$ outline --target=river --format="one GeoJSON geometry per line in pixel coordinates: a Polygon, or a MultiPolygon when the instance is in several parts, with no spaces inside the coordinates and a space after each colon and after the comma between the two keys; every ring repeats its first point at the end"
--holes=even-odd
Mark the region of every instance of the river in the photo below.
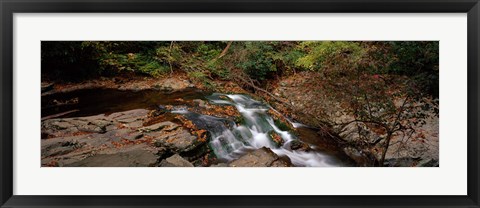
{"type": "Polygon", "coordinates": [[[269,148],[280,157],[287,157],[294,166],[309,167],[325,167],[350,166],[354,165],[333,142],[320,137],[315,129],[289,120],[296,129],[292,131],[282,130],[266,111],[275,110],[267,104],[256,100],[246,95],[236,94],[226,94],[207,92],[192,88],[184,91],[169,93],[155,90],[133,91],[125,91],[109,89],[90,89],[50,95],[42,97],[42,118],[57,117],[75,117],[106,114],[135,109],[156,109],[160,106],[170,105],[174,106],[171,113],[183,115],[194,123],[197,127],[207,130],[210,134],[210,146],[219,160],[228,162],[238,158],[253,150],[265,147],[269,148]],[[242,116],[242,122],[238,123],[227,119],[191,112],[182,104],[195,99],[201,99],[213,105],[227,105],[234,106],[242,116]],[[308,145],[307,150],[291,148],[293,144],[298,144],[299,142],[308,145]],[[274,142],[271,137],[273,133],[281,137],[281,141],[274,142]]]}

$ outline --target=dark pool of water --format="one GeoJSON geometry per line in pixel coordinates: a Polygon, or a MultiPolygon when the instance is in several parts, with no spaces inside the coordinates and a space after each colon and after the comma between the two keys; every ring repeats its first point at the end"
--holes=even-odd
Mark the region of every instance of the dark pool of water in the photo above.
{"type": "Polygon", "coordinates": [[[169,93],[161,91],[155,90],[129,91],[125,91],[113,89],[87,89],[64,93],[59,93],[51,95],[42,96],[41,101],[41,112],[42,118],[49,116],[66,113],[65,115],[54,117],[73,117],[88,116],[102,114],[110,114],[116,112],[125,111],[135,109],[153,109],[160,105],[177,105],[182,103],[179,98],[186,100],[199,99],[203,98],[208,94],[197,89],[192,88],[186,90],[173,93],[169,93]]]}
{"type": "Polygon", "coordinates": [[[333,141],[324,137],[319,136],[318,131],[320,130],[304,126],[302,127],[298,127],[296,130],[297,135],[299,140],[313,146],[313,150],[325,153],[334,157],[341,161],[343,165],[341,166],[356,166],[355,162],[345,154],[339,146],[333,141]]]}

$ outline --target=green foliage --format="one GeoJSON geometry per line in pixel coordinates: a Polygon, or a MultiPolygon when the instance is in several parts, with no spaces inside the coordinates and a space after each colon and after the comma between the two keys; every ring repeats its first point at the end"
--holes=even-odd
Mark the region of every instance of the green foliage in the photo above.
{"type": "Polygon", "coordinates": [[[417,75],[421,73],[426,72],[438,71],[439,57],[439,41],[420,42],[422,41],[402,41],[400,42],[390,42],[391,51],[395,56],[395,61],[390,65],[389,70],[394,73],[399,74],[410,76],[417,75]]]}
{"type": "Polygon", "coordinates": [[[239,115],[239,116],[234,117],[234,122],[238,125],[244,125],[246,124],[245,119],[243,116],[239,115]]]}
{"type": "Polygon", "coordinates": [[[189,77],[194,79],[197,80],[202,80],[207,78],[207,77],[203,72],[197,71],[192,71],[194,72],[189,72],[188,75],[189,77]]]}
{"type": "Polygon", "coordinates": [[[167,64],[172,67],[175,66],[179,66],[181,61],[182,56],[182,52],[178,45],[174,44],[174,42],[171,42],[170,46],[166,46],[158,47],[155,51],[155,59],[160,62],[166,64],[167,64]]]}
{"type": "Polygon", "coordinates": [[[229,69],[223,65],[223,60],[218,60],[216,61],[211,61],[207,62],[206,67],[207,70],[211,72],[214,76],[219,78],[223,80],[227,80],[230,79],[231,74],[230,73],[230,69],[229,69]]]}
{"type": "Polygon", "coordinates": [[[168,64],[158,61],[148,56],[140,54],[136,54],[130,53],[125,55],[123,54],[113,54],[107,53],[102,56],[99,60],[100,64],[99,70],[109,72],[111,73],[117,71],[117,72],[126,71],[134,72],[151,75],[152,76],[159,76],[164,74],[170,71],[168,64]]]}
{"type": "Polygon", "coordinates": [[[391,42],[391,52],[397,56],[388,69],[392,73],[409,76],[415,81],[415,85],[420,88],[425,92],[438,98],[439,93],[439,41],[430,41],[426,42],[420,41],[414,41],[408,42],[401,41],[403,42],[391,42]]]}
{"type": "Polygon", "coordinates": [[[304,70],[319,72],[326,76],[332,76],[339,82],[349,82],[349,74],[357,74],[384,75],[379,77],[387,81],[393,76],[404,76],[413,81],[410,86],[424,93],[438,97],[438,82],[439,42],[430,42],[413,41],[391,42],[313,41],[256,41],[234,42],[223,56],[219,58],[229,41],[82,41],[43,41],[41,54],[42,58],[42,75],[67,79],[82,79],[102,75],[114,75],[126,72],[159,76],[178,70],[188,73],[192,73],[193,79],[212,84],[211,79],[230,80],[238,76],[249,77],[260,86],[270,80],[304,70]]]}
{"type": "Polygon", "coordinates": [[[222,50],[215,45],[209,44],[201,44],[194,50],[196,50],[197,56],[199,56],[202,60],[206,61],[210,61],[214,59],[220,55],[221,51],[222,50]]]}
{"type": "Polygon", "coordinates": [[[424,42],[420,41],[377,42],[356,42],[334,41],[306,41],[298,44],[297,48],[306,54],[296,59],[295,65],[300,68],[316,71],[323,72],[329,75],[338,76],[344,76],[350,73],[358,73],[358,69],[363,73],[368,73],[372,75],[397,75],[406,76],[413,81],[409,86],[420,89],[418,92],[438,97],[439,75],[438,65],[439,63],[439,42],[433,41],[424,42]]]}
{"type": "Polygon", "coordinates": [[[289,125],[288,125],[280,120],[278,119],[274,119],[274,123],[280,130],[285,131],[290,131],[293,129],[290,129],[289,125]]]}
{"type": "Polygon", "coordinates": [[[170,68],[164,64],[160,64],[159,62],[155,61],[151,61],[144,65],[139,68],[139,71],[143,73],[148,74],[155,77],[160,76],[166,74],[170,71],[170,68]]]}
{"type": "Polygon", "coordinates": [[[359,62],[365,54],[367,52],[361,46],[359,42],[331,41],[307,41],[299,44],[299,48],[304,51],[305,51],[306,55],[302,57],[298,58],[295,64],[300,67],[314,71],[318,71],[323,69],[330,68],[338,66],[343,66],[349,64],[355,64],[359,62]]]}
{"type": "Polygon", "coordinates": [[[238,64],[238,68],[239,67],[252,78],[259,80],[264,80],[270,77],[273,72],[277,71],[277,66],[276,68],[274,56],[276,52],[273,49],[272,45],[267,42],[258,42],[245,42],[244,49],[247,53],[244,61],[238,64]]]}
{"type": "Polygon", "coordinates": [[[289,73],[295,72],[296,70],[294,69],[298,69],[303,70],[304,68],[299,65],[296,64],[300,58],[304,57],[305,55],[306,54],[302,51],[295,48],[293,48],[293,49],[285,51],[284,51],[278,55],[280,56],[286,71],[289,73]]]}

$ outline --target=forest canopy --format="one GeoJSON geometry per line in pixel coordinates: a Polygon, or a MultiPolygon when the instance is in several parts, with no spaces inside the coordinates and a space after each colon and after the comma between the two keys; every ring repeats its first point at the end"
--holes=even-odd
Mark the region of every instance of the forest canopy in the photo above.
{"type": "Polygon", "coordinates": [[[112,76],[124,73],[131,73],[153,77],[166,76],[176,71],[187,73],[189,77],[199,80],[207,85],[212,84],[212,79],[231,80],[240,72],[260,85],[265,85],[267,80],[275,79],[281,76],[288,75],[302,71],[312,71],[319,72],[325,75],[335,73],[340,75],[350,69],[359,69],[363,73],[380,76],[385,75],[405,76],[411,78],[426,93],[438,98],[439,56],[439,42],[434,41],[368,42],[340,41],[168,41],[60,41],[42,41],[42,76],[46,79],[54,79],[75,81],[102,76],[112,76]]]}

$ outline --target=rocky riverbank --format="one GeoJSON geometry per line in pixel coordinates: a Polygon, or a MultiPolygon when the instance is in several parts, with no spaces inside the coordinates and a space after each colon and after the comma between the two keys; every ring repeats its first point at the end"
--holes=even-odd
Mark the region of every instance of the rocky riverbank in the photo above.
{"type": "MultiPolygon", "coordinates": [[[[279,81],[272,91],[274,95],[282,99],[291,106],[289,108],[300,109],[296,111],[291,109],[287,109],[283,103],[276,103],[276,107],[284,113],[292,112],[289,116],[296,120],[313,126],[318,125],[318,120],[335,120],[338,122],[345,120],[352,119],[351,115],[347,115],[341,114],[341,104],[337,101],[326,95],[319,86],[318,79],[315,77],[320,75],[309,72],[302,72],[279,81]]],[[[432,115],[425,119],[425,124],[415,128],[415,132],[407,137],[401,134],[394,134],[390,146],[385,158],[385,166],[439,166],[439,116],[435,116],[433,112],[428,111],[424,113],[432,115]]],[[[367,149],[360,149],[349,146],[344,146],[344,152],[356,161],[357,165],[370,166],[376,165],[376,158],[380,158],[382,148],[379,143],[367,149]]],[[[334,126],[331,128],[336,128],[336,132],[340,132],[339,136],[346,142],[354,143],[359,139],[358,128],[358,123],[352,123],[346,126],[334,126]]],[[[377,139],[385,136],[385,132],[377,131],[370,131],[365,128],[360,128],[364,131],[362,135],[367,135],[372,143],[377,139]]]]}
{"type": "MultiPolygon", "coordinates": [[[[212,104],[196,91],[200,84],[189,81],[184,75],[160,79],[140,78],[103,78],[75,84],[59,84],[43,83],[42,88],[42,99],[48,99],[42,102],[42,116],[45,106],[49,108],[45,112],[61,110],[55,114],[42,117],[42,161],[42,166],[92,166],[113,167],[136,166],[193,167],[197,166],[232,167],[283,167],[292,166],[292,161],[284,155],[280,156],[267,147],[251,150],[232,161],[218,160],[210,146],[211,136],[207,130],[213,126],[225,125],[214,119],[206,120],[202,117],[191,117],[171,113],[172,110],[180,108],[198,115],[211,116],[240,124],[244,119],[236,108],[230,105],[212,104]],[[55,95],[73,93],[88,89],[99,91],[107,89],[122,91],[129,95],[150,90],[148,94],[138,94],[134,96],[114,95],[110,92],[104,96],[120,97],[120,101],[109,97],[107,102],[122,102],[117,105],[105,105],[98,103],[96,111],[81,108],[81,104],[86,100],[97,98],[72,97],[61,99],[53,99],[55,95]]],[[[356,128],[346,126],[342,134],[335,137],[320,129],[316,130],[298,131],[287,118],[312,126],[318,125],[311,119],[335,115],[335,106],[332,100],[318,98],[323,96],[321,92],[312,89],[308,73],[302,73],[280,81],[272,93],[302,111],[291,111],[281,103],[270,101],[282,114],[274,110],[268,110],[268,115],[274,119],[276,124],[292,131],[293,134],[303,137],[302,141],[296,140],[288,144],[289,151],[309,152],[314,149],[329,153],[359,166],[374,166],[381,148],[377,146],[367,150],[341,144],[354,141],[356,128]]],[[[387,166],[438,166],[438,117],[430,117],[422,128],[417,129],[414,140],[404,141],[402,137],[395,136],[385,159],[387,166]]],[[[246,93],[241,87],[231,82],[217,82],[219,91],[246,93]]],[[[284,145],[281,137],[275,132],[268,135],[276,145],[284,145]]],[[[86,106],[95,106],[94,101],[86,106]]]]}
{"type": "MultiPolygon", "coordinates": [[[[51,95],[61,93],[66,93],[80,90],[91,89],[112,89],[130,91],[153,90],[157,90],[167,92],[172,92],[184,90],[188,88],[193,88],[205,90],[206,87],[200,82],[191,79],[184,73],[176,73],[169,76],[161,77],[155,77],[135,76],[127,77],[123,76],[109,77],[102,77],[95,79],[91,79],[80,82],[63,82],[43,81],[41,88],[42,96],[51,95]]],[[[231,81],[217,81],[215,83],[217,89],[216,90],[220,92],[239,93],[247,93],[246,91],[231,81]]]]}
{"type": "Polygon", "coordinates": [[[158,78],[134,76],[128,78],[124,77],[103,77],[96,79],[87,80],[79,83],[66,83],[42,82],[42,96],[59,93],[63,93],[86,89],[112,89],[136,91],[152,89],[166,91],[178,91],[187,88],[200,87],[190,81],[184,74],[179,74],[171,77],[158,78]]]}
{"type": "Polygon", "coordinates": [[[42,166],[69,166],[108,167],[125,167],[132,166],[153,167],[157,166],[166,167],[192,167],[196,166],[237,167],[284,167],[292,165],[287,161],[282,160],[268,148],[262,148],[251,152],[229,163],[217,163],[209,148],[203,134],[197,134],[181,124],[181,119],[176,123],[169,121],[159,121],[152,124],[153,111],[141,109],[115,113],[108,115],[102,115],[74,118],[48,119],[42,122],[42,166]]]}

